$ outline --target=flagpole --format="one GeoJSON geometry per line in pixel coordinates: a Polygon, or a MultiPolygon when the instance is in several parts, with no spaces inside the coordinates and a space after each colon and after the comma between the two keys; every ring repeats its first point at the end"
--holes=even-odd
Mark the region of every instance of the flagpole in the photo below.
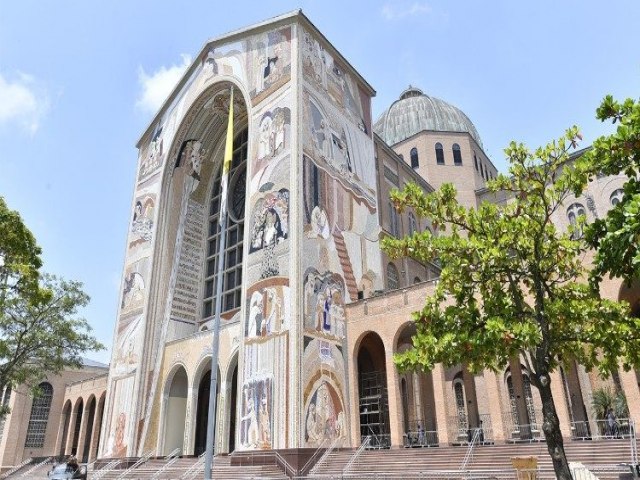
{"type": "Polygon", "coordinates": [[[222,303],[222,293],[224,262],[224,251],[226,247],[228,179],[233,153],[233,102],[234,92],[232,84],[231,89],[227,131],[221,182],[221,206],[219,218],[220,237],[219,241],[216,289],[216,301],[213,331],[209,405],[207,420],[207,431],[205,457],[205,479],[212,479],[212,465],[213,461],[216,402],[216,393],[218,381],[218,366],[220,319],[222,303]]]}

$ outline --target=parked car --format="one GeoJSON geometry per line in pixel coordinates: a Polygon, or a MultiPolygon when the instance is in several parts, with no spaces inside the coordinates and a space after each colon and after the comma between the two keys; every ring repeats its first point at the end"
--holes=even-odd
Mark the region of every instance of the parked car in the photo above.
{"type": "Polygon", "coordinates": [[[87,473],[86,466],[79,466],[76,464],[63,463],[59,463],[52,468],[47,474],[48,478],[51,480],[69,480],[76,479],[87,480],[87,473]]]}

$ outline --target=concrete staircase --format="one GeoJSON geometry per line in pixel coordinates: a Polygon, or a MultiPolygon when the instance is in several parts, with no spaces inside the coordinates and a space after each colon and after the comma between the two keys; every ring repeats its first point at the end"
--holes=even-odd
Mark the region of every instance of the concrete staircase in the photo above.
{"type": "MultiPolygon", "coordinates": [[[[213,470],[213,479],[235,480],[268,479],[286,480],[288,478],[277,465],[236,466],[231,466],[229,456],[217,456],[214,461],[213,470]]],[[[164,459],[151,459],[144,464],[129,472],[122,479],[131,479],[150,480],[154,477],[159,480],[179,479],[199,460],[194,457],[185,457],[177,460],[167,469],[156,475],[168,461],[164,459]]],[[[113,470],[104,474],[100,479],[104,480],[115,480],[123,474],[125,470],[113,470]]],[[[202,479],[204,475],[204,465],[193,472],[193,479],[202,479]]],[[[88,480],[92,479],[92,474],[97,472],[89,472],[88,480]]]]}
{"type": "MultiPolygon", "coordinates": [[[[431,478],[425,472],[433,471],[456,470],[460,469],[467,451],[467,447],[406,448],[387,450],[364,450],[349,469],[345,478],[356,478],[360,475],[383,478],[382,474],[388,474],[389,478],[407,479],[414,478],[431,478]]],[[[580,462],[592,469],[600,479],[618,479],[620,473],[608,467],[630,462],[630,445],[628,440],[609,440],[603,441],[568,442],[564,444],[569,462],[580,462]]],[[[511,457],[522,456],[538,456],[538,469],[550,473],[552,478],[552,462],[544,442],[535,443],[476,446],[471,460],[466,468],[473,471],[492,470],[511,471],[515,475],[511,462],[511,457]]],[[[355,449],[346,449],[332,452],[321,470],[316,472],[314,478],[342,478],[343,471],[354,454],[355,449]]]]}

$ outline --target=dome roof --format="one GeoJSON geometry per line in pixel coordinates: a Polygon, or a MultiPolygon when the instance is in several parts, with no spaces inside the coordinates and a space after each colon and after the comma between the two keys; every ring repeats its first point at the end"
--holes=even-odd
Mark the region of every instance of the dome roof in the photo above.
{"type": "Polygon", "coordinates": [[[399,100],[395,101],[377,120],[374,125],[374,131],[389,145],[395,145],[423,130],[453,132],[468,132],[482,148],[482,144],[479,134],[470,119],[458,108],[438,98],[427,96],[419,89],[411,86],[402,93],[399,100]]]}

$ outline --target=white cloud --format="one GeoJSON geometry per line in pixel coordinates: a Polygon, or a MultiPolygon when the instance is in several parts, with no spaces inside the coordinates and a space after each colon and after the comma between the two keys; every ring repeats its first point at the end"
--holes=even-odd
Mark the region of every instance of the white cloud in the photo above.
{"type": "Polygon", "coordinates": [[[410,4],[403,2],[387,2],[382,8],[381,13],[386,20],[397,20],[409,16],[427,14],[432,11],[431,7],[425,2],[414,2],[410,4]]]}
{"type": "Polygon", "coordinates": [[[162,65],[158,70],[150,74],[146,73],[143,67],[139,67],[138,80],[143,90],[136,103],[137,107],[150,112],[154,112],[158,110],[180,79],[184,72],[191,63],[192,59],[190,55],[182,54],[182,63],[167,67],[162,65]]]}
{"type": "Polygon", "coordinates": [[[28,131],[31,135],[35,134],[39,127],[41,121],[48,111],[50,104],[49,98],[45,88],[32,76],[19,72],[14,79],[5,78],[0,72],[0,126],[4,124],[16,124],[28,131]]]}

